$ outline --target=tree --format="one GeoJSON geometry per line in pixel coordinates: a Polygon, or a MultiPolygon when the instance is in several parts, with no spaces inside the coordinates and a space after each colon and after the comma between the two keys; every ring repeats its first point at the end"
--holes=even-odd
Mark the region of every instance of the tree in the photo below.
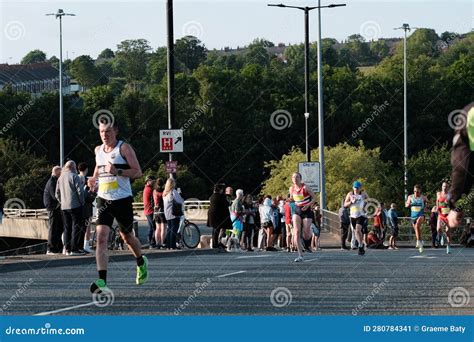
{"type": "Polygon", "coordinates": [[[109,48],[105,48],[98,56],[98,59],[110,59],[115,57],[115,55],[113,51],[109,48]]]}
{"type": "Polygon", "coordinates": [[[85,88],[89,88],[98,83],[99,79],[100,79],[100,75],[95,65],[93,59],[87,55],[83,55],[76,58],[71,64],[70,69],[70,73],[72,77],[78,80],[81,85],[85,88]]]}
{"type": "MultiPolygon", "coordinates": [[[[330,210],[336,210],[340,207],[342,199],[351,189],[351,185],[354,180],[360,180],[371,198],[379,202],[386,201],[393,201],[396,197],[392,187],[399,186],[395,177],[391,176],[393,174],[391,164],[380,159],[380,149],[367,149],[361,144],[357,146],[351,146],[344,143],[325,149],[327,205],[330,210]]],[[[298,170],[298,163],[306,160],[304,153],[299,149],[294,148],[277,160],[272,160],[264,165],[270,170],[270,176],[265,181],[261,194],[282,195],[287,194],[290,186],[292,173],[298,170]]],[[[312,160],[318,160],[318,149],[311,151],[312,160]]]]}
{"type": "Polygon", "coordinates": [[[114,65],[114,69],[123,73],[128,83],[132,83],[143,80],[146,74],[146,67],[149,57],[148,53],[151,49],[148,41],[144,39],[137,39],[135,40],[126,40],[117,45],[117,49],[114,65]]]}
{"type": "Polygon", "coordinates": [[[206,48],[202,45],[200,40],[193,36],[186,36],[182,38],[177,40],[175,44],[175,48],[174,53],[176,65],[176,70],[181,72],[188,71],[194,71],[199,65],[205,61],[206,57],[206,48]]]}
{"type": "Polygon", "coordinates": [[[423,193],[428,196],[430,204],[434,205],[436,198],[436,192],[440,190],[443,181],[449,181],[451,175],[450,152],[446,143],[445,145],[437,147],[433,149],[426,149],[421,151],[408,159],[407,164],[409,175],[409,186],[408,190],[410,191],[415,184],[420,184],[423,188],[423,193]]]}
{"type": "Polygon", "coordinates": [[[21,59],[21,64],[30,64],[42,62],[46,61],[46,54],[42,51],[38,49],[36,49],[31,51],[21,59]]]}
{"type": "Polygon", "coordinates": [[[55,56],[53,56],[48,60],[54,68],[59,69],[59,59],[55,56]]]}
{"type": "Polygon", "coordinates": [[[14,140],[0,138],[0,168],[2,171],[2,176],[5,180],[5,190],[6,198],[16,198],[24,202],[27,208],[43,208],[42,197],[44,186],[51,169],[48,166],[45,159],[37,157],[29,151],[30,149],[27,144],[14,140]]]}

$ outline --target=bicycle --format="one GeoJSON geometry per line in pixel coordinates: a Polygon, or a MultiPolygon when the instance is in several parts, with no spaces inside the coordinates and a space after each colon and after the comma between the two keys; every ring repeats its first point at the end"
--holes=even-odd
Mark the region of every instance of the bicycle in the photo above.
{"type": "MultiPolygon", "coordinates": [[[[109,233],[108,244],[108,249],[111,250],[125,250],[125,245],[123,240],[120,235],[119,231],[119,227],[117,226],[113,227],[113,225],[110,229],[109,233]]],[[[94,233],[92,237],[91,247],[92,249],[96,249],[97,241],[97,230],[94,230],[94,233]]]]}
{"type": "Polygon", "coordinates": [[[193,249],[197,247],[200,242],[201,233],[199,227],[185,218],[181,220],[180,225],[178,231],[178,245],[181,247],[185,246],[188,248],[193,249]]]}

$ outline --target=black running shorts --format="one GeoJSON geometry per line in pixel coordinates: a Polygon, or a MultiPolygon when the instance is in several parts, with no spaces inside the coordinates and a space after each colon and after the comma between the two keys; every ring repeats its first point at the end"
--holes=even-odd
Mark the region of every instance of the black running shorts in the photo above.
{"type": "Polygon", "coordinates": [[[96,224],[99,225],[106,225],[112,227],[114,219],[116,220],[122,233],[127,234],[133,232],[133,198],[129,197],[117,200],[106,200],[97,196],[97,216],[98,216],[96,224]]]}
{"type": "Polygon", "coordinates": [[[314,215],[311,209],[308,209],[304,211],[303,212],[302,207],[296,206],[295,205],[295,210],[294,214],[299,216],[303,219],[314,219],[314,215]]]}

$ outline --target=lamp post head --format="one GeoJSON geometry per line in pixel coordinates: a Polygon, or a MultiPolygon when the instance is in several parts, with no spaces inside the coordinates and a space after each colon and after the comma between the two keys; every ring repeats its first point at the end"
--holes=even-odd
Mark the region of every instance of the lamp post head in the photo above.
{"type": "Polygon", "coordinates": [[[409,24],[404,23],[402,26],[403,29],[406,30],[410,31],[411,30],[409,24]]]}

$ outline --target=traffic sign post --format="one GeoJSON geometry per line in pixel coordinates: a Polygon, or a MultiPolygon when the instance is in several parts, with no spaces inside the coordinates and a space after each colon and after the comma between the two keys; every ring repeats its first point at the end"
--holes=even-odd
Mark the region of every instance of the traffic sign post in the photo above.
{"type": "Polygon", "coordinates": [[[160,152],[166,152],[170,153],[183,152],[183,130],[179,129],[174,130],[160,130],[160,152]]]}
{"type": "Polygon", "coordinates": [[[177,171],[177,161],[166,161],[166,173],[173,174],[175,174],[177,171]]]}
{"type": "Polygon", "coordinates": [[[298,162],[298,171],[302,177],[302,182],[308,186],[315,192],[320,192],[320,162],[298,162]]]}

